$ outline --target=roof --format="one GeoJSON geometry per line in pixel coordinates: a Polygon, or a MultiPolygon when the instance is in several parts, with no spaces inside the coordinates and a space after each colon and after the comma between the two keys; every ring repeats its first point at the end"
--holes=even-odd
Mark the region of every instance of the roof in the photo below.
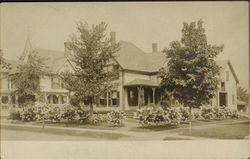
{"type": "Polygon", "coordinates": [[[155,81],[140,79],[136,79],[132,81],[125,84],[124,86],[152,86],[150,87],[154,86],[152,87],[158,87],[159,85],[159,83],[153,82],[155,81]]]}
{"type": "Polygon", "coordinates": [[[222,73],[223,73],[227,65],[228,65],[237,83],[239,83],[238,77],[237,76],[230,61],[231,60],[219,60],[217,61],[216,61],[218,65],[222,67],[221,72],[222,73]]]}
{"type": "Polygon", "coordinates": [[[166,60],[165,56],[162,52],[154,53],[146,53],[130,42],[122,41],[119,42],[120,46],[120,50],[115,54],[115,58],[122,68],[128,70],[142,71],[147,72],[158,72],[158,71],[163,65],[166,60]]]}
{"type": "Polygon", "coordinates": [[[239,100],[237,100],[237,105],[247,105],[247,103],[243,101],[239,100]]]}

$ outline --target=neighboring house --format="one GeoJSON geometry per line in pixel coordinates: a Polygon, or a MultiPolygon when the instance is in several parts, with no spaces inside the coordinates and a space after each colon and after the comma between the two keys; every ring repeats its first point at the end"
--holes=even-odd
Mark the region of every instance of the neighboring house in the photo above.
{"type": "Polygon", "coordinates": [[[239,80],[238,79],[231,63],[229,60],[224,60],[226,61],[217,61],[217,63],[220,67],[221,66],[220,78],[221,80],[219,85],[219,89],[216,93],[216,99],[215,97],[212,101],[212,104],[218,106],[226,106],[232,109],[236,110],[237,108],[237,85],[239,84],[239,80]]]}
{"type": "MultiPolygon", "coordinates": [[[[119,78],[115,81],[119,83],[116,89],[101,96],[99,100],[99,104],[95,106],[95,110],[132,110],[136,109],[141,105],[156,104],[160,102],[160,96],[159,86],[160,80],[157,76],[158,70],[162,67],[167,65],[167,61],[165,55],[157,50],[157,43],[152,44],[152,53],[146,53],[130,42],[120,41],[120,50],[115,55],[107,69],[119,70],[119,78]]],[[[66,57],[70,51],[65,42],[65,51],[63,52],[44,49],[33,49],[41,56],[49,59],[45,62],[50,68],[52,72],[51,74],[41,78],[40,81],[42,92],[44,92],[46,102],[53,105],[69,103],[69,92],[64,88],[64,84],[56,75],[56,73],[66,70],[74,71],[74,64],[66,57]]],[[[221,82],[215,98],[211,101],[213,105],[221,106],[225,105],[233,109],[237,109],[237,96],[236,89],[239,82],[231,64],[230,61],[218,61],[218,64],[222,67],[221,74],[221,82]]],[[[7,86],[12,84],[11,83],[7,84],[6,81],[0,84],[9,91],[7,86]]],[[[110,35],[115,36],[115,32],[110,35]]],[[[6,97],[2,95],[1,99],[6,97]]],[[[116,39],[113,36],[111,39],[116,39]]]]}

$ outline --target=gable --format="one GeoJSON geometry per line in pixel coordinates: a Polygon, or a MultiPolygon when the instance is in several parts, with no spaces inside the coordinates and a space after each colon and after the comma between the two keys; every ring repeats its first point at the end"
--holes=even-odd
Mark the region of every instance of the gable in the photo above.
{"type": "Polygon", "coordinates": [[[230,61],[228,60],[223,60],[221,61],[217,61],[217,63],[221,68],[220,74],[221,78],[225,80],[227,75],[226,74],[226,73],[228,70],[238,85],[239,81],[238,78],[236,74],[230,61]]]}

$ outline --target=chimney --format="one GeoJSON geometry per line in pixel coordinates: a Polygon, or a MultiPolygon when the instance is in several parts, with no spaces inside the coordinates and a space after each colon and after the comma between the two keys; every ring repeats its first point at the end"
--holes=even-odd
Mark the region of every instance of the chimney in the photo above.
{"type": "Polygon", "coordinates": [[[113,44],[116,40],[116,32],[110,32],[111,43],[112,42],[113,44]]]}
{"type": "Polygon", "coordinates": [[[156,43],[152,43],[152,52],[154,53],[158,52],[158,44],[156,43]]]}
{"type": "Polygon", "coordinates": [[[69,42],[64,42],[64,51],[66,52],[70,52],[69,46],[69,42]]]}

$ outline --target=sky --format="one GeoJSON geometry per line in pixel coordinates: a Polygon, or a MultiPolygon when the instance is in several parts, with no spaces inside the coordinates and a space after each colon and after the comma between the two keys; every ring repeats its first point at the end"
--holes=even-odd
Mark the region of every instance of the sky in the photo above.
{"type": "Polygon", "coordinates": [[[224,51],[216,58],[220,60],[230,60],[240,81],[241,86],[248,88],[249,76],[249,47],[248,2],[132,2],[122,2],[116,3],[108,2],[82,3],[78,2],[72,3],[53,2],[49,3],[2,3],[0,12],[1,24],[0,31],[1,35],[0,48],[4,51],[4,58],[16,60],[22,53],[28,34],[33,48],[43,48],[63,51],[64,47],[63,43],[68,40],[70,35],[76,32],[76,25],[78,21],[86,22],[91,25],[99,23],[103,21],[108,23],[108,32],[112,31],[116,32],[116,37],[117,41],[123,40],[131,42],[146,52],[152,52],[152,43],[158,43],[158,49],[161,50],[168,47],[170,42],[181,38],[181,30],[183,26],[183,22],[191,22],[203,19],[207,37],[208,43],[218,45],[224,44],[224,51]]]}

